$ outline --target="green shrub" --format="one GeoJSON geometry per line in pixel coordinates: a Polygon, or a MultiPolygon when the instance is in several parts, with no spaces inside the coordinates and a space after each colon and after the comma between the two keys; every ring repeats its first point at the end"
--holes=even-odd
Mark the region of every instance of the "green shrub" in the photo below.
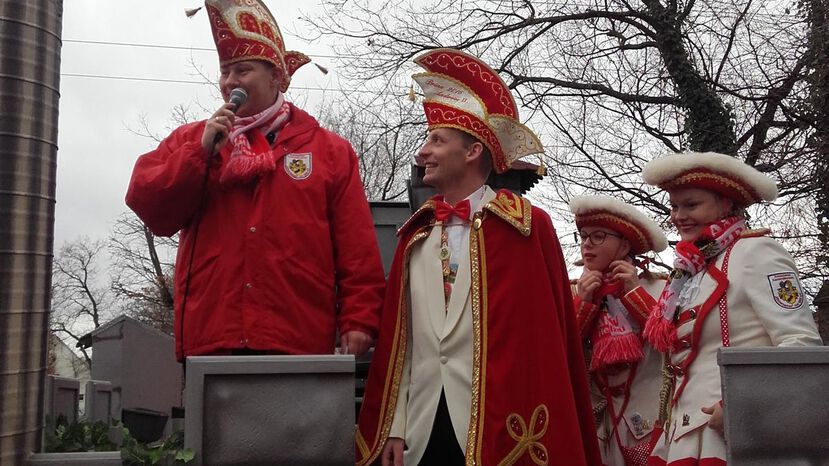
{"type": "Polygon", "coordinates": [[[123,442],[120,448],[123,465],[176,465],[190,463],[195,457],[193,450],[184,448],[183,432],[179,431],[173,433],[169,436],[156,442],[145,444],[138,442],[121,423],[113,420],[112,425],[102,421],[93,422],[83,419],[70,422],[62,414],[55,419],[47,416],[45,449],[46,453],[68,452],[118,451],[120,447],[110,438],[111,428],[115,428],[116,432],[120,431],[123,437],[123,442]]]}

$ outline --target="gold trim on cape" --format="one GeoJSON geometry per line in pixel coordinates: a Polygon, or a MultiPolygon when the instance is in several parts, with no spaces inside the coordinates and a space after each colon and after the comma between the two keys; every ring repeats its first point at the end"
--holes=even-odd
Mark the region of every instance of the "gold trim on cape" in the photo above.
{"type": "Polygon", "coordinates": [[[531,232],[532,212],[532,207],[529,201],[511,192],[505,190],[497,191],[496,197],[484,206],[485,209],[490,211],[513,226],[520,231],[523,236],[530,236],[531,232]]]}
{"type": "MultiPolygon", "coordinates": [[[[403,268],[397,314],[399,321],[392,344],[391,353],[394,363],[387,371],[383,394],[380,407],[379,420],[381,424],[375,433],[375,438],[371,445],[376,446],[374,454],[357,462],[357,466],[365,466],[373,463],[381,453],[390,431],[394,418],[394,409],[396,405],[404,363],[407,342],[408,306],[406,296],[408,296],[409,262],[412,247],[421,240],[429,236],[429,229],[421,226],[421,230],[414,233],[404,249],[403,268]]],[[[363,437],[358,431],[359,439],[363,437]]]]}
{"type": "Polygon", "coordinates": [[[549,411],[545,405],[541,404],[535,408],[531,416],[529,425],[524,421],[523,417],[516,413],[511,413],[506,419],[507,432],[517,443],[504,459],[499,462],[497,466],[510,466],[516,463],[525,453],[529,454],[531,460],[538,466],[547,466],[549,458],[546,447],[539,441],[546,433],[549,422],[549,411]]]}
{"type": "Polygon", "coordinates": [[[483,427],[485,406],[487,345],[487,288],[481,285],[486,283],[486,259],[483,228],[471,231],[470,240],[471,298],[473,333],[472,402],[466,453],[466,466],[473,466],[481,464],[481,451],[484,426],[483,427]]]}
{"type": "Polygon", "coordinates": [[[360,453],[362,458],[366,457],[371,453],[369,448],[364,439],[361,433],[358,428],[355,434],[355,442],[358,449],[360,453]]]}
{"type": "Polygon", "coordinates": [[[429,210],[434,211],[436,207],[436,201],[430,198],[421,205],[404,223],[397,231],[397,237],[401,236],[408,228],[411,225],[426,211],[429,210]]]}

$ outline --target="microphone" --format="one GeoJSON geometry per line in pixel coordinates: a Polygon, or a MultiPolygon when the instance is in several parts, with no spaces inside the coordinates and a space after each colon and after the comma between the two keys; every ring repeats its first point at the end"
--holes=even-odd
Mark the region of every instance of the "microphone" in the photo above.
{"type": "Polygon", "coordinates": [[[228,103],[234,104],[234,108],[232,110],[234,114],[238,111],[239,107],[245,103],[248,97],[247,92],[242,88],[238,87],[233,89],[230,94],[228,103]]]}
{"type": "MultiPolygon", "coordinates": [[[[239,107],[244,104],[248,97],[247,93],[242,87],[238,87],[233,89],[230,93],[228,103],[233,104],[232,110],[234,114],[238,111],[239,107]]],[[[214,148],[222,138],[224,134],[218,133],[214,137],[213,144],[214,148]]]]}

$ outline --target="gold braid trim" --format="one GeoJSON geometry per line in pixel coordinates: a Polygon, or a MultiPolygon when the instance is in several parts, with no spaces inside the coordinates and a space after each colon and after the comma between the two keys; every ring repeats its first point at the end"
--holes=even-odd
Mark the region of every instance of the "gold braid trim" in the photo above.
{"type": "Polygon", "coordinates": [[[626,219],[622,218],[617,215],[604,212],[588,214],[578,216],[578,225],[584,225],[609,223],[612,225],[621,225],[621,228],[632,231],[636,234],[636,240],[638,248],[645,252],[649,251],[653,248],[652,244],[643,227],[626,219]]]}
{"type": "Polygon", "coordinates": [[[726,188],[734,191],[741,197],[737,201],[744,206],[749,205],[762,199],[760,195],[756,194],[754,190],[751,186],[739,179],[735,179],[723,174],[706,171],[692,171],[687,172],[660,185],[659,187],[667,191],[688,186],[697,186],[700,180],[707,181],[712,181],[726,188]]]}
{"type": "Polygon", "coordinates": [[[358,428],[355,435],[355,442],[358,449],[360,453],[362,458],[367,457],[371,452],[361,433],[358,428]]]}
{"type": "Polygon", "coordinates": [[[496,197],[484,206],[484,209],[488,210],[514,227],[524,236],[531,235],[532,207],[529,201],[511,192],[502,190],[497,193],[496,197]]]}
{"type": "Polygon", "coordinates": [[[397,235],[400,236],[404,232],[422,215],[427,211],[434,211],[436,206],[435,200],[429,199],[420,206],[404,223],[397,231],[397,235]]]}
{"type": "Polygon", "coordinates": [[[472,229],[469,246],[470,252],[472,321],[473,327],[472,404],[467,443],[465,465],[474,466],[481,464],[481,454],[484,423],[484,408],[486,386],[487,334],[487,292],[486,259],[483,229],[472,229]]]}
{"type": "Polygon", "coordinates": [[[529,453],[530,458],[537,466],[547,466],[549,457],[546,447],[539,441],[546,433],[549,421],[549,413],[546,405],[542,404],[535,408],[531,416],[529,426],[518,413],[513,413],[508,416],[506,422],[508,435],[518,442],[504,459],[499,462],[497,466],[510,466],[516,463],[525,453],[529,453]]]}
{"type": "MultiPolygon", "coordinates": [[[[396,329],[391,351],[391,355],[394,359],[393,364],[387,372],[384,387],[391,387],[388,389],[384,389],[379,416],[381,427],[376,431],[374,440],[371,444],[377,448],[371,456],[365,456],[371,453],[371,449],[366,444],[366,450],[361,461],[357,462],[357,466],[364,466],[372,464],[381,453],[390,431],[394,416],[394,409],[396,405],[404,363],[407,343],[408,303],[405,298],[408,296],[409,262],[411,250],[415,244],[429,235],[429,231],[426,227],[415,233],[405,246],[398,311],[399,324],[396,329]]],[[[357,439],[357,444],[363,454],[363,449],[359,443],[361,439],[365,445],[365,440],[360,433],[357,439]]]]}
{"type": "Polygon", "coordinates": [[[741,238],[760,237],[765,236],[771,234],[771,230],[768,228],[760,228],[756,229],[748,229],[741,232],[740,236],[741,238]]]}
{"type": "Polygon", "coordinates": [[[582,339],[587,338],[590,329],[590,325],[600,310],[600,306],[589,302],[581,301],[579,306],[576,310],[576,318],[579,334],[582,339]]]}
{"type": "Polygon", "coordinates": [[[639,291],[635,289],[627,293],[622,298],[622,302],[628,310],[637,313],[641,319],[646,321],[648,319],[650,311],[647,304],[643,298],[639,295],[639,291]]]}
{"type": "Polygon", "coordinates": [[[672,400],[675,380],[673,376],[668,370],[669,361],[670,357],[669,353],[663,353],[662,376],[662,384],[659,395],[659,406],[657,422],[661,425],[664,431],[664,438],[667,444],[667,442],[670,429],[672,400]]]}

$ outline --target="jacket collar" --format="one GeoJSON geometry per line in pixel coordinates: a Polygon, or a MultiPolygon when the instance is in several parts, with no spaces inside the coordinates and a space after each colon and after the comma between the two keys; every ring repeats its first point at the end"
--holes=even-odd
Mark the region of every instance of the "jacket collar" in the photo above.
{"type": "Polygon", "coordinates": [[[289,141],[296,138],[298,143],[307,139],[310,140],[313,135],[314,131],[320,128],[320,124],[316,119],[306,112],[289,102],[291,116],[289,121],[279,133],[275,142],[276,145],[287,143],[289,141]]]}
{"type": "MultiPolygon", "coordinates": [[[[489,211],[497,218],[502,220],[517,230],[524,236],[529,236],[531,232],[532,212],[532,206],[528,200],[505,189],[494,192],[494,197],[482,207],[482,211],[489,211]]],[[[401,236],[409,232],[428,225],[434,222],[434,213],[438,196],[434,196],[421,205],[407,221],[398,230],[397,235],[401,236]]],[[[487,187],[487,193],[492,193],[491,188],[487,187]]]]}

